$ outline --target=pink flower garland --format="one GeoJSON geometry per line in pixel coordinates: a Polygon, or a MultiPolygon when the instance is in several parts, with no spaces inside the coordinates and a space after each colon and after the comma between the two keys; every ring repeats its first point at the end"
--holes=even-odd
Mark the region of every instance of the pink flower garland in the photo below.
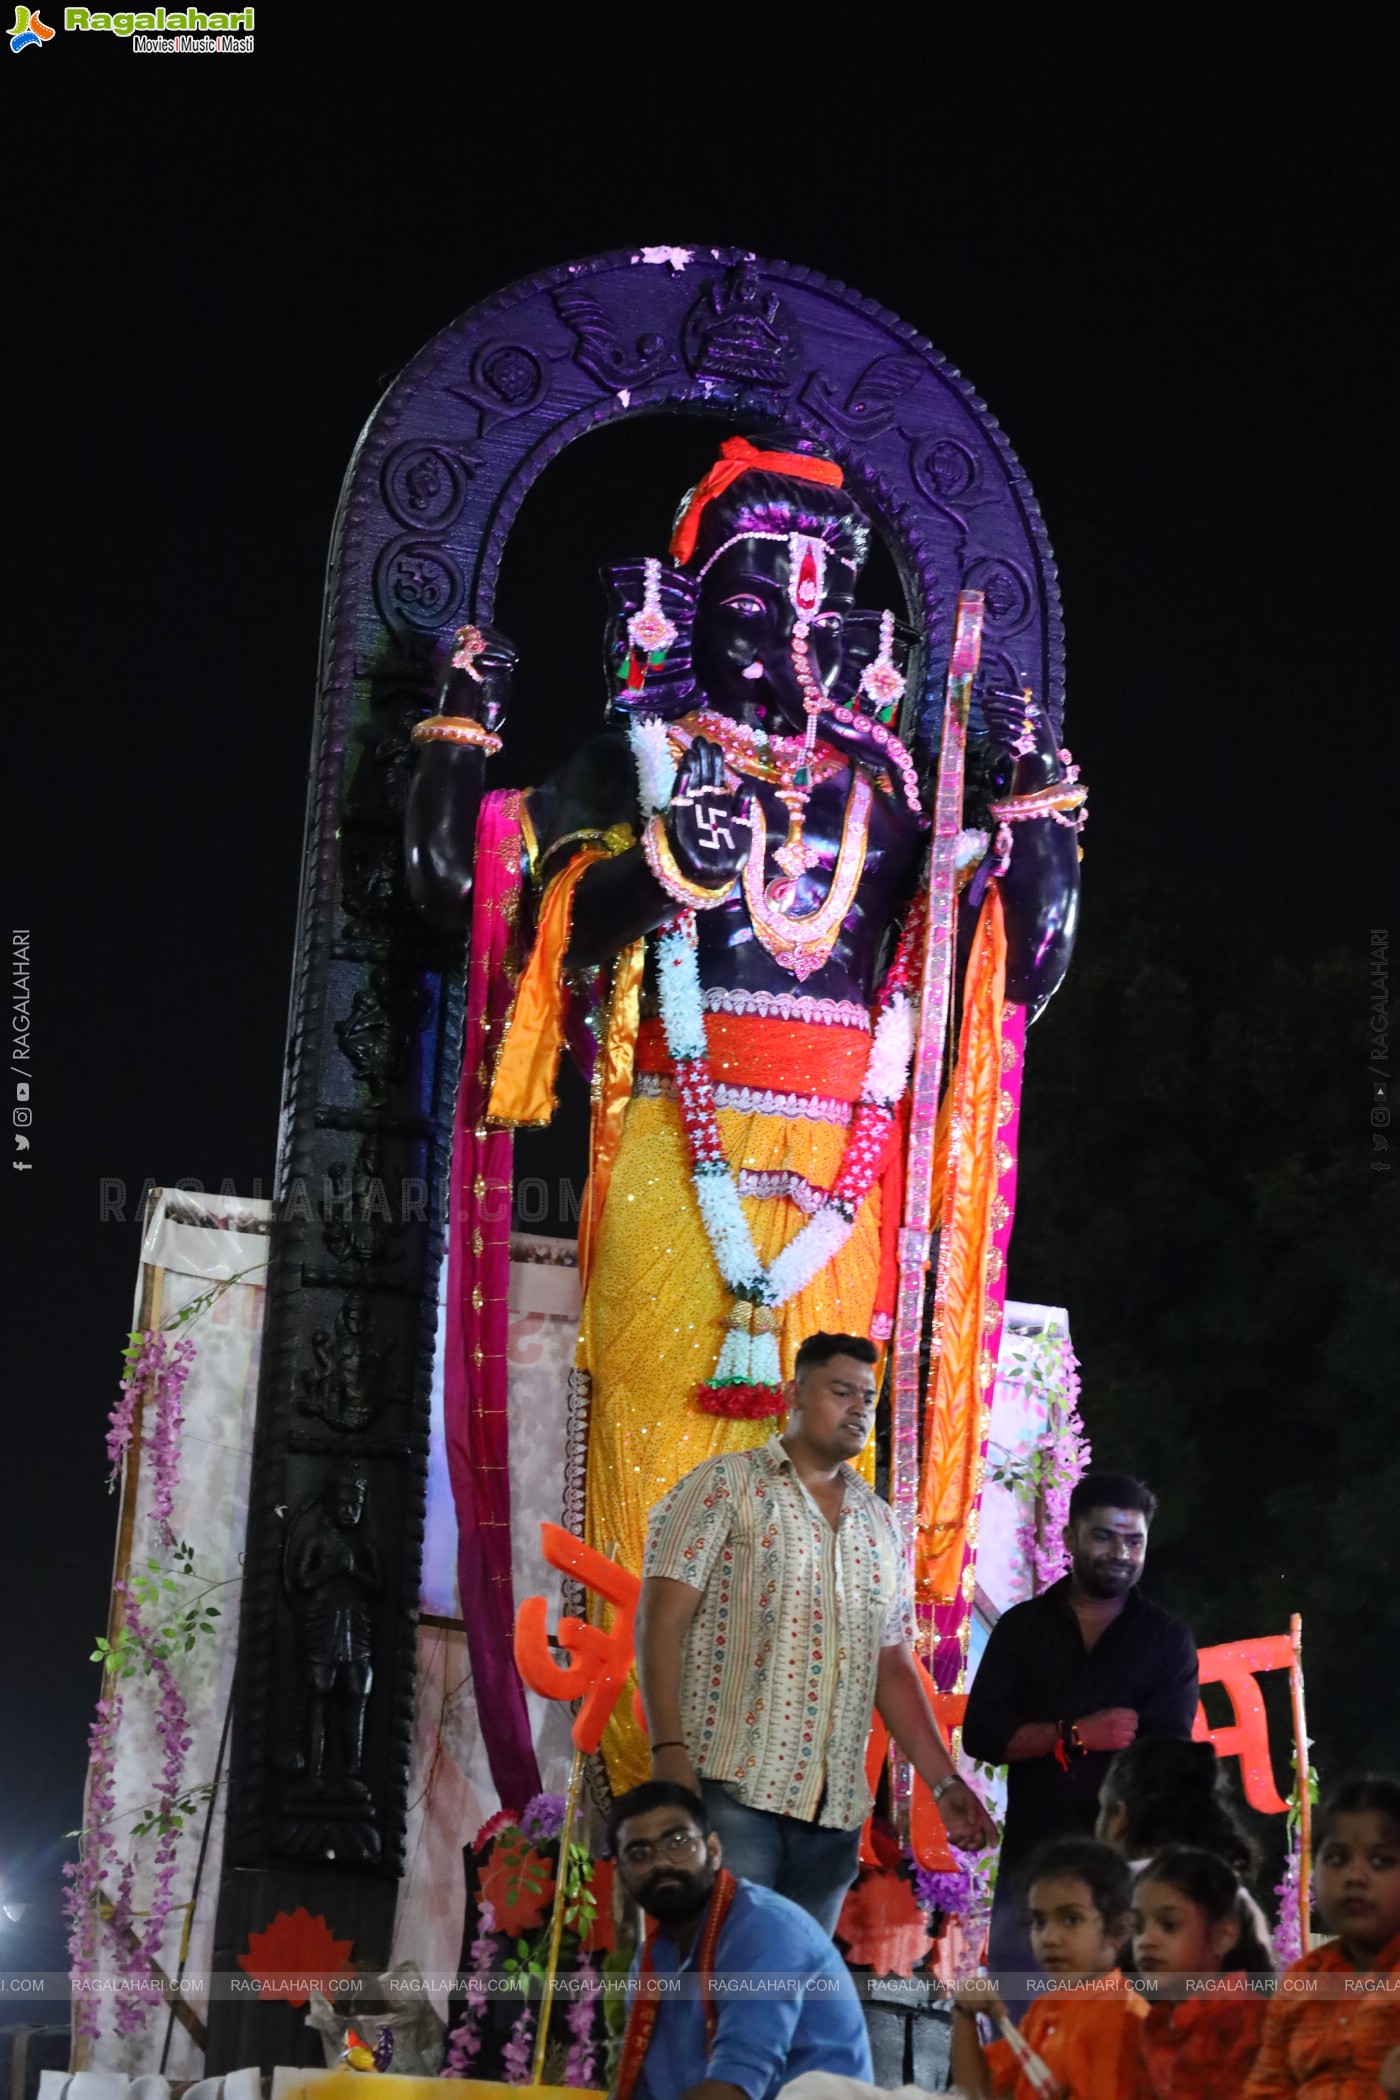
{"type": "Polygon", "coordinates": [[[1062,1541],[1072,1490],[1089,1466],[1090,1447],[1079,1410],[1080,1383],[1078,1362],[1067,1335],[1056,1332],[1050,1339],[1057,1364],[1048,1401],[1045,1433],[1038,1447],[1040,1492],[1022,1503],[1017,1528],[1018,1562],[1028,1578],[1027,1596],[1039,1595],[1065,1572],[1068,1562],[1062,1541]],[[1043,1496],[1043,1523],[1037,1524],[1037,1505],[1043,1496]]]}
{"type": "Polygon", "coordinates": [[[111,1470],[109,1484],[116,1483],[128,1454],[138,1410],[143,1399],[150,1411],[151,1428],[149,1451],[152,1468],[151,1514],[164,1544],[171,1544],[170,1521],[179,1474],[179,1442],[183,1421],[183,1392],[196,1355],[195,1344],[186,1336],[171,1344],[164,1330],[150,1330],[133,1336],[127,1351],[128,1370],[120,1385],[119,1397],[110,1414],[106,1445],[111,1470]]]}
{"type": "MultiPolygon", "coordinates": [[[[115,1801],[113,1778],[115,1735],[121,1712],[120,1686],[113,1684],[110,1697],[99,1698],[89,1734],[90,1775],[86,1821],[79,1860],[65,1864],[63,1874],[68,1883],[64,1906],[70,1929],[69,1946],[71,1969],[75,1979],[87,1979],[97,1974],[100,1907],[109,1872],[117,1867],[117,1852],[112,1830],[115,1801]]],[[[94,1999],[84,1996],[77,2000],[75,2030],[78,2036],[95,2040],[99,2032],[94,1999]]],[[[124,1902],[129,1915],[130,1861],[118,1881],[118,1907],[124,1902]]],[[[115,1908],[112,1923],[118,1922],[115,1908]]]]}
{"type": "Polygon", "coordinates": [[[1295,1826],[1289,1829],[1289,1847],[1282,1876],[1274,1891],[1277,1905],[1276,1920],[1272,1935],[1273,1951],[1281,1969],[1300,1959],[1303,1952],[1300,1921],[1299,1886],[1301,1867],[1301,1839],[1299,1829],[1295,1826]]]}
{"type": "MultiPolygon", "coordinates": [[[[444,2078],[467,2077],[470,2065],[481,2049],[480,2022],[486,2003],[485,1996],[469,1992],[467,2003],[460,2019],[449,2040],[446,2055],[440,2076],[444,2078]]],[[[498,1929],[492,1905],[484,1900],[479,1907],[477,1931],[470,1950],[473,1974],[482,1977],[490,1972],[494,1952],[494,1937],[498,1929]]]]}
{"type": "Polygon", "coordinates": [[[990,1862],[985,1856],[965,1852],[950,1846],[958,1865],[954,1873],[925,1870],[907,1853],[916,1900],[925,1911],[938,1910],[958,1920],[962,1930],[962,1948],[957,1973],[959,1980],[965,1975],[976,1973],[982,1956],[991,1909],[991,1896],[989,1888],[990,1862]]]}
{"type": "MultiPolygon", "coordinates": [[[[128,1582],[113,1584],[132,1646],[159,1687],[155,1725],[163,1750],[158,1796],[151,1821],[158,1832],[152,1892],[141,1932],[137,1935],[134,1902],[135,1862],[131,1856],[120,1862],[114,1833],[116,1741],[123,1711],[122,1670],[111,1666],[89,1735],[89,1780],[87,1812],[78,1861],[64,1866],[71,1971],[77,1979],[96,1975],[104,1936],[118,1975],[150,1988],[116,1994],[112,2021],[119,2038],[138,2032],[161,1993],[154,1976],[173,1912],[185,1756],[191,1745],[188,1704],[167,1659],[159,1653],[128,1582]]],[[[195,1359],[196,1345],[186,1336],[171,1344],[167,1332],[151,1330],[131,1336],[118,1398],[110,1413],[106,1447],[114,1485],[127,1459],[139,1410],[150,1412],[151,1514],[160,1547],[175,1544],[170,1522],[179,1475],[184,1390],[195,1359]]],[[[89,2040],[99,2038],[96,1998],[83,1997],[76,2013],[76,2032],[89,2040]]]]}
{"type": "Polygon", "coordinates": [[[183,1789],[185,1755],[191,1746],[188,1705],[168,1661],[157,1652],[155,1642],[144,1625],[129,1587],[123,1581],[115,1586],[115,1593],[124,1599],[126,1625],[144,1652],[160,1689],[155,1727],[164,1747],[155,1816],[159,1837],[154,1859],[155,1879],[137,1957],[148,1975],[153,1972],[161,1953],[174,1904],[173,1890],[181,1825],[177,1812],[183,1789]]]}
{"type": "Polygon", "coordinates": [[[588,2088],[593,2082],[597,2053],[593,2036],[594,2022],[594,2001],[598,1988],[598,1980],[590,1968],[581,1968],[578,1976],[579,1994],[570,2005],[566,2021],[571,2040],[566,2060],[564,2079],[566,2085],[575,2088],[588,2088]]]}
{"type": "Polygon", "coordinates": [[[522,2009],[513,2026],[510,2037],[502,2049],[502,2061],[506,2071],[506,2082],[513,2085],[529,2084],[533,2050],[533,2028],[534,2016],[528,2002],[522,2009]]]}

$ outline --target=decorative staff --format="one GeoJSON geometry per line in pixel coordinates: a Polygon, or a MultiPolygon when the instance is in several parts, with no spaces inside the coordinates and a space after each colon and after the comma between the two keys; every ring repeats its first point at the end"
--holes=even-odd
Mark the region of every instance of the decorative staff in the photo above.
{"type": "MultiPolygon", "coordinates": [[[[967,727],[972,685],[980,659],[985,597],[979,592],[963,592],[957,601],[937,768],[917,1040],[912,1075],[911,1122],[905,1184],[903,1227],[899,1238],[899,1275],[892,1355],[892,1502],[912,1551],[919,1482],[920,1347],[930,1246],[934,1147],[956,947],[957,843],[961,823],[967,727]]],[[[896,1756],[892,1774],[895,1806],[902,1822],[907,1813],[911,1783],[908,1762],[896,1756]]]]}
{"type": "Polygon", "coordinates": [[[547,1635],[547,1600],[538,1596],[522,1600],[516,1615],[514,1655],[523,1683],[543,1697],[583,1701],[571,1729],[574,1754],[570,1770],[551,1918],[550,1935],[530,2079],[533,2086],[541,2085],[565,1914],[569,1864],[586,1757],[598,1750],[604,1728],[625,1683],[633,1659],[635,1611],[640,1590],[638,1578],[556,1525],[541,1523],[542,1548],[547,1563],[582,1583],[614,1607],[611,1626],[607,1630],[570,1616],[560,1617],[557,1642],[573,1659],[563,1667],[554,1660],[547,1635]]]}

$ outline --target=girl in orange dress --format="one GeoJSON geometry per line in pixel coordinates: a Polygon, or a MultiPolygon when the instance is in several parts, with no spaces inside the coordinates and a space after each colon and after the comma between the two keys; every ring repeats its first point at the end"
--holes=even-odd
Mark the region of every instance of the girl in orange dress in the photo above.
{"type": "Polygon", "coordinates": [[[1373,2100],[1400,2095],[1400,1779],[1364,1776],[1343,1786],[1328,1803],[1320,1820],[1313,1894],[1325,1929],[1336,1936],[1290,1966],[1266,2017],[1261,2051],[1243,2092],[1245,2100],[1373,2100]]]}
{"type": "Polygon", "coordinates": [[[975,1978],[958,1987],[952,2033],[952,2083],[971,2100],[1009,2095],[1009,2100],[1152,2100],[1137,2046],[1142,2007],[1117,1970],[1117,1956],[1129,1930],[1131,1882],[1127,1864],[1113,1848],[1088,1838],[1065,1838],[1048,1844],[1032,1862],[1029,1879],[1030,1938],[1047,1989],[1030,2005],[1019,2030],[1021,2047],[1006,2039],[985,2045],[979,2040],[976,2015],[985,2014],[1007,2025],[1001,2001],[979,1990],[975,1978]]]}
{"type": "Polygon", "coordinates": [[[1163,1852],[1138,1875],[1133,1894],[1133,1951],[1139,1975],[1190,1978],[1196,1987],[1180,2001],[1152,2003],[1137,2030],[1141,2058],[1153,2100],[1211,2100],[1238,2093],[1259,2052],[1268,1997],[1251,1979],[1273,1975],[1273,1952],[1258,1934],[1255,1906],[1249,1902],[1233,1869],[1214,1853],[1182,1845],[1163,1852]]]}

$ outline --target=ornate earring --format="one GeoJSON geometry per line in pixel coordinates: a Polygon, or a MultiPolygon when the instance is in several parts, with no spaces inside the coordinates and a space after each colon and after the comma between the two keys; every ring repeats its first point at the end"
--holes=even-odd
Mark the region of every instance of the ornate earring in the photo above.
{"type": "Polygon", "coordinates": [[[627,630],[631,651],[624,673],[625,683],[630,691],[639,691],[644,683],[647,669],[660,667],[678,635],[677,626],[664,612],[660,600],[660,582],[661,562],[656,558],[646,558],[644,565],[644,591],[642,608],[628,619],[627,630]]]}
{"type": "Polygon", "coordinates": [[[890,610],[882,612],[878,653],[862,672],[859,689],[869,698],[873,709],[882,721],[888,722],[906,689],[906,682],[894,662],[892,653],[894,616],[890,610]]]}
{"type": "Polygon", "coordinates": [[[643,606],[628,622],[628,634],[634,648],[649,654],[665,655],[677,638],[678,629],[664,612],[660,600],[660,559],[647,558],[644,565],[645,577],[643,606]]]}

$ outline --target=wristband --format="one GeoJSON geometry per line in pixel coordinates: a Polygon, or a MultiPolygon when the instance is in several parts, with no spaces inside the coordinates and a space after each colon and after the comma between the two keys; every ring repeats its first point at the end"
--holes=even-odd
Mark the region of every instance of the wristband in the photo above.
{"type": "Polygon", "coordinates": [[[1057,1735],[1053,1753],[1056,1761],[1064,1772],[1069,1772],[1071,1754],[1082,1757],[1088,1754],[1087,1747],[1081,1738],[1077,1723],[1063,1719],[1057,1725],[1057,1735]]]}
{"type": "Polygon", "coordinates": [[[642,834],[642,847],[649,871],[665,893],[690,909],[710,909],[724,904],[734,892],[738,877],[723,878],[723,887],[717,890],[697,884],[684,875],[674,858],[660,816],[652,816],[642,834]]]}
{"type": "Polygon", "coordinates": [[[669,1739],[660,1743],[650,1745],[651,1754],[655,1755],[662,1750],[674,1747],[688,1748],[683,1739],[669,1739]]]}
{"type": "Polygon", "coordinates": [[[484,751],[489,758],[502,749],[502,738],[470,718],[434,715],[418,723],[411,732],[410,742],[416,746],[431,742],[444,742],[475,747],[484,751]]]}
{"type": "Polygon", "coordinates": [[[958,1773],[948,1773],[938,1783],[929,1789],[930,1797],[935,1804],[940,1802],[945,1792],[951,1787],[960,1782],[958,1773]]]}

